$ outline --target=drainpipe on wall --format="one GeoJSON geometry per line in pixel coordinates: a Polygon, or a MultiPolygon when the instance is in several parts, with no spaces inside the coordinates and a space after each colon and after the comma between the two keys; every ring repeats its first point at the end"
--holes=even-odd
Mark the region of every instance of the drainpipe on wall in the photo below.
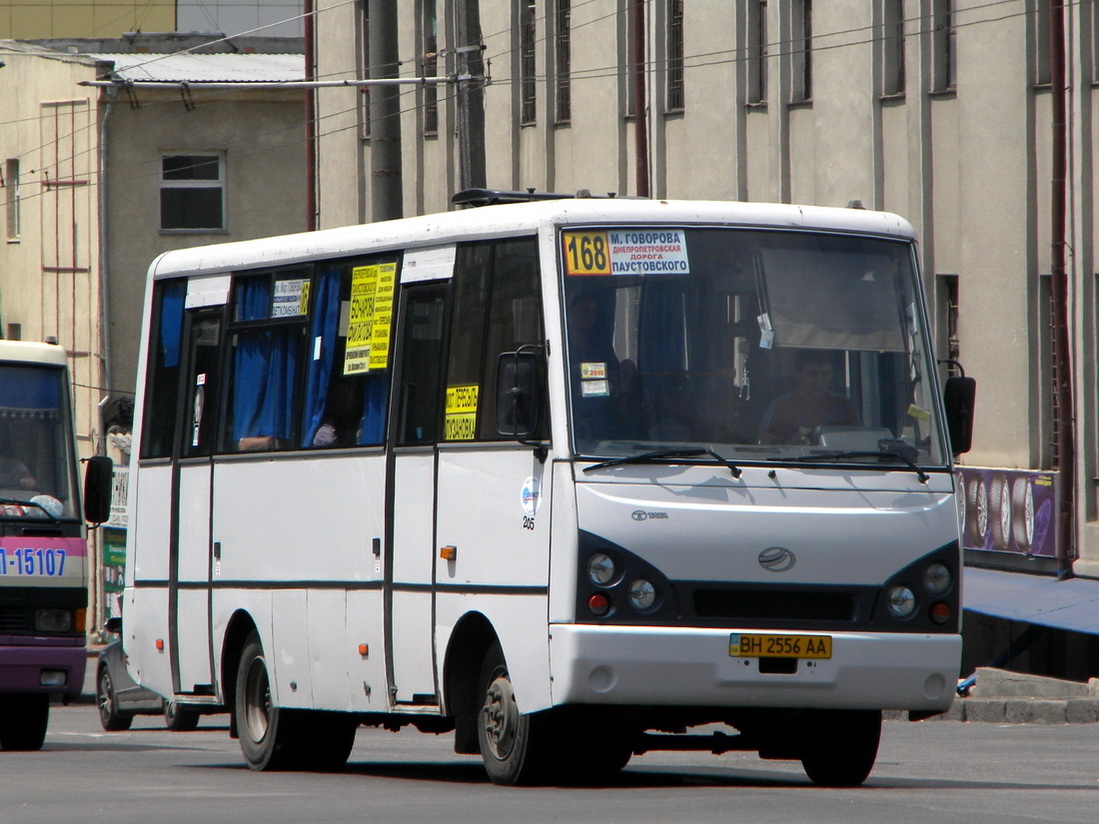
{"type": "Polygon", "coordinates": [[[1070,575],[1073,560],[1077,557],[1075,521],[1075,413],[1070,351],[1070,316],[1068,278],[1066,267],[1067,160],[1065,33],[1063,0],[1052,0],[1049,7],[1050,59],[1052,96],[1052,142],[1051,265],[1054,393],[1056,408],[1054,459],[1059,478],[1061,499],[1058,523],[1060,539],[1058,549],[1058,567],[1061,575],[1070,575]]]}
{"type": "Polygon", "coordinates": [[[100,417],[98,424],[101,435],[101,446],[106,443],[103,431],[102,410],[113,390],[111,366],[111,338],[108,276],[109,272],[108,251],[107,151],[108,147],[109,125],[118,91],[117,86],[105,89],[105,103],[99,129],[98,152],[98,188],[97,192],[98,214],[98,233],[100,322],[101,326],[100,341],[100,376],[104,394],[99,403],[100,417]]]}
{"type": "MultiPolygon", "coordinates": [[[[316,184],[317,180],[316,159],[316,90],[307,89],[305,95],[306,161],[306,231],[314,231],[317,227],[317,201],[316,184]]],[[[304,0],[303,17],[304,63],[306,83],[315,80],[314,54],[314,37],[313,0],[304,0]]]]}

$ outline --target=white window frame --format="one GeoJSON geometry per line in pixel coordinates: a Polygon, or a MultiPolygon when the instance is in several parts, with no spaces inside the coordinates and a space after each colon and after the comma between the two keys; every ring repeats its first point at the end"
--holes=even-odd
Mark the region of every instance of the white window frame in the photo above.
{"type": "Polygon", "coordinates": [[[158,217],[159,228],[162,233],[185,234],[224,232],[228,230],[226,195],[226,152],[211,150],[209,151],[162,151],[160,155],[159,178],[159,195],[162,203],[163,192],[169,189],[218,189],[221,195],[220,199],[221,217],[220,226],[200,227],[164,227],[162,215],[158,217]],[[216,157],[218,161],[218,176],[216,180],[165,180],[164,175],[164,164],[166,159],[176,157],[216,157]]]}

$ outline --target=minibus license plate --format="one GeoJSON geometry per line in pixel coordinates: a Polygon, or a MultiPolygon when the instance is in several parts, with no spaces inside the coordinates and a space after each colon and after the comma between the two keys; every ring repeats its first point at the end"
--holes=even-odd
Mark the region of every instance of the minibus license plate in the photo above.
{"type": "Polygon", "coordinates": [[[730,634],[729,655],[735,657],[777,657],[811,659],[830,659],[832,655],[832,638],[828,636],[803,635],[745,634],[730,634]]]}

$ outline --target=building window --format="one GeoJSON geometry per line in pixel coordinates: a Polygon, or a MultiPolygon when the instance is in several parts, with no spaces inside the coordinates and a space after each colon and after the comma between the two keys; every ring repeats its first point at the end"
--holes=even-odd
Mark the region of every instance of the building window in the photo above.
{"type": "Polygon", "coordinates": [[[644,20],[639,17],[639,7],[643,9],[643,0],[621,0],[625,5],[623,17],[625,25],[624,47],[626,68],[623,74],[625,95],[624,113],[626,118],[631,118],[635,116],[636,103],[636,83],[639,74],[643,75],[646,66],[639,63],[640,58],[636,49],[637,37],[637,25],[644,20]]]}
{"type": "Polygon", "coordinates": [[[18,241],[21,234],[20,174],[20,159],[9,159],[5,161],[3,185],[6,191],[5,203],[6,207],[7,239],[10,242],[18,241]]]}
{"type": "Polygon", "coordinates": [[[904,19],[904,0],[884,0],[882,20],[883,61],[882,66],[882,94],[889,96],[905,94],[906,85],[906,62],[904,19]]]}
{"type": "Polygon", "coordinates": [[[571,0],[555,0],[554,34],[556,79],[555,84],[555,118],[557,123],[568,123],[571,118],[571,0]]]}
{"type": "Polygon", "coordinates": [[[536,119],[536,53],[535,4],[530,0],[519,0],[519,63],[520,125],[532,125],[536,119]]]}
{"type": "Polygon", "coordinates": [[[791,79],[792,83],[791,102],[797,103],[809,101],[812,96],[812,0],[795,0],[791,6],[791,79]]]}
{"type": "MultiPolygon", "coordinates": [[[[422,45],[423,43],[421,66],[423,77],[435,77],[438,73],[438,48],[436,0],[422,0],[422,45]]],[[[423,88],[423,132],[425,136],[438,136],[438,87],[433,84],[425,84],[423,88]]]]}
{"type": "Polygon", "coordinates": [[[1034,8],[1034,22],[1033,31],[1034,41],[1033,56],[1031,68],[1031,81],[1034,86],[1047,86],[1051,84],[1051,68],[1050,57],[1051,53],[1050,30],[1050,0],[1036,0],[1034,8]]]}
{"type": "Polygon", "coordinates": [[[956,87],[956,40],[954,0],[933,0],[932,25],[933,23],[932,38],[933,54],[932,63],[932,91],[953,91],[956,87]]]}
{"type": "Polygon", "coordinates": [[[670,112],[682,112],[685,105],[684,82],[684,29],[683,24],[684,4],[683,0],[667,0],[667,39],[666,110],[670,112]]]}
{"type": "Polygon", "coordinates": [[[160,199],[161,203],[161,230],[194,231],[222,230],[226,228],[224,201],[224,156],[220,154],[164,154],[161,161],[160,199]]]}
{"type": "Polygon", "coordinates": [[[748,0],[747,30],[748,34],[748,91],[747,100],[749,104],[766,103],[768,79],[767,67],[768,51],[767,18],[767,0],[748,0]]]}

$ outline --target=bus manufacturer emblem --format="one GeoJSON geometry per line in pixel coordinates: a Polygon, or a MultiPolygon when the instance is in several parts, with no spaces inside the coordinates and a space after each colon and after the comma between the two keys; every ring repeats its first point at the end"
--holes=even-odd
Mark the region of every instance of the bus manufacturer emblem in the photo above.
{"type": "Polygon", "coordinates": [[[760,552],[758,559],[760,566],[769,571],[774,572],[784,572],[789,570],[795,566],[796,562],[796,557],[793,552],[784,547],[775,546],[767,548],[760,552]]]}

